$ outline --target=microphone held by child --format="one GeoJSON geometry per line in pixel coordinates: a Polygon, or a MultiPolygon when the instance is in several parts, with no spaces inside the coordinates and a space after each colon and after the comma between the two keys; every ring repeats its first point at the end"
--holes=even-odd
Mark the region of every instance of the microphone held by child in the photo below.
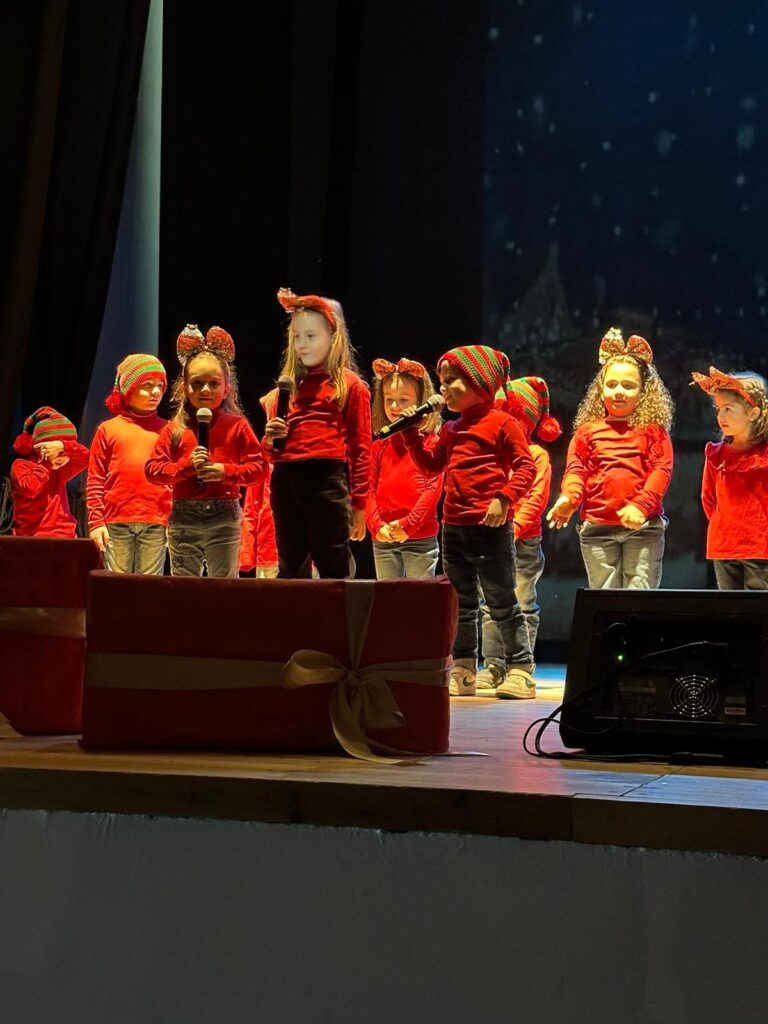
{"type": "Polygon", "coordinates": [[[425,402],[416,408],[407,415],[403,414],[391,423],[385,425],[375,433],[374,437],[378,440],[386,438],[405,429],[412,427],[419,421],[431,413],[441,410],[445,406],[445,401],[440,394],[434,394],[425,402]]]}

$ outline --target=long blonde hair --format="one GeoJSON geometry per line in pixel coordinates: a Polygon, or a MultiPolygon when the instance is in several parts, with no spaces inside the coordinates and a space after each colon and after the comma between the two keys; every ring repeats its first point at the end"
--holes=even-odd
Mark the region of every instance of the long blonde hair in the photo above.
{"type": "MultiPolygon", "coordinates": [[[[374,375],[372,407],[371,415],[373,432],[376,433],[390,422],[386,414],[383,391],[385,383],[397,378],[410,382],[415,386],[417,398],[415,404],[420,405],[426,402],[431,396],[436,393],[429,373],[425,370],[424,377],[419,377],[411,373],[394,371],[381,377],[374,375]]],[[[436,433],[440,431],[442,422],[440,412],[436,411],[423,418],[419,425],[419,431],[426,433],[436,433]]]]}
{"type": "Polygon", "coordinates": [[[670,394],[660,377],[654,365],[646,363],[630,354],[617,354],[606,361],[591,382],[577,410],[573,426],[574,431],[584,424],[605,419],[606,411],[602,394],[605,377],[609,367],[618,362],[630,363],[638,367],[641,387],[640,398],[634,411],[626,420],[631,426],[644,427],[655,424],[661,427],[668,432],[671,428],[674,412],[674,403],[670,394]]]}
{"type": "Polygon", "coordinates": [[[174,437],[179,436],[182,431],[196,422],[194,409],[189,402],[186,393],[190,370],[193,363],[202,358],[213,360],[218,364],[222,372],[228,392],[219,408],[236,415],[244,415],[240,402],[237,376],[235,367],[217,354],[209,350],[203,350],[193,355],[183,364],[182,371],[174,382],[171,393],[171,401],[174,408],[174,415],[171,421],[174,425],[174,437]]]}
{"type": "MultiPolygon", "coordinates": [[[[730,376],[738,380],[745,391],[755,402],[755,406],[759,411],[759,416],[750,425],[749,439],[755,445],[768,439],[768,382],[760,375],[751,371],[731,373],[730,376]]],[[[713,394],[727,394],[748,411],[751,407],[744,397],[729,389],[724,388],[715,390],[713,394]]]]}
{"type": "MultiPolygon", "coordinates": [[[[344,373],[345,369],[359,375],[359,372],[341,304],[335,300],[326,299],[333,311],[336,324],[331,336],[331,346],[324,364],[335,387],[335,397],[341,408],[345,404],[348,388],[344,373]]],[[[279,376],[288,376],[294,381],[294,387],[306,376],[308,372],[296,355],[291,332],[293,317],[298,313],[292,313],[287,328],[287,343],[279,376]]],[[[297,311],[311,312],[321,317],[329,331],[331,326],[321,312],[311,309],[297,311]]]]}

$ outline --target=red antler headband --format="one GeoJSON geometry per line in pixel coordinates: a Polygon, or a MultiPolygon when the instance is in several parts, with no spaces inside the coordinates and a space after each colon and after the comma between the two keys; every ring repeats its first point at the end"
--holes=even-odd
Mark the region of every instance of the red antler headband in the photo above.
{"type": "Polygon", "coordinates": [[[321,296],[313,295],[298,296],[289,288],[281,288],[277,294],[278,301],[285,310],[291,314],[305,310],[310,310],[320,313],[326,320],[334,332],[337,327],[336,315],[329,301],[321,296]]]}
{"type": "Polygon", "coordinates": [[[230,334],[222,328],[217,326],[211,327],[204,337],[196,324],[187,324],[183,331],[177,336],[176,351],[179,361],[183,366],[193,356],[207,352],[224,359],[228,364],[233,363],[235,356],[235,349],[234,342],[230,334]]]}
{"type": "Polygon", "coordinates": [[[647,365],[653,364],[653,352],[649,343],[642,337],[633,334],[625,343],[620,329],[615,327],[609,329],[601,341],[599,349],[599,365],[604,365],[612,356],[631,355],[647,365]]]}
{"type": "Polygon", "coordinates": [[[401,358],[397,363],[393,363],[385,359],[379,358],[373,361],[372,367],[375,378],[382,379],[393,374],[406,374],[419,379],[424,379],[426,375],[426,368],[419,362],[405,358],[401,358]]]}
{"type": "Polygon", "coordinates": [[[726,390],[734,392],[744,399],[749,405],[756,407],[758,403],[746,390],[743,385],[743,381],[731,375],[726,374],[711,366],[707,375],[696,372],[692,373],[691,387],[696,383],[704,391],[709,394],[722,390],[726,390]]]}

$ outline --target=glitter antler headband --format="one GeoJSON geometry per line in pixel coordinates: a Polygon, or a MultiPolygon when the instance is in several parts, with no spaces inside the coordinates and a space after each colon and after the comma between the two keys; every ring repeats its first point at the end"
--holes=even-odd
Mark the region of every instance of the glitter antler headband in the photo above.
{"type": "Polygon", "coordinates": [[[705,393],[710,394],[722,390],[732,391],[740,396],[752,407],[756,407],[758,403],[746,390],[741,379],[725,373],[710,365],[708,376],[694,371],[689,386],[698,385],[705,393]]]}
{"type": "Polygon", "coordinates": [[[204,337],[196,324],[187,324],[183,331],[177,336],[176,351],[180,364],[184,365],[192,356],[207,352],[222,358],[230,365],[235,359],[235,349],[234,342],[230,334],[222,328],[217,326],[211,327],[204,337]]]}
{"type": "Polygon", "coordinates": [[[612,356],[631,355],[647,365],[653,364],[653,352],[649,343],[642,336],[632,335],[625,343],[620,328],[613,327],[608,330],[601,341],[599,349],[599,365],[604,365],[612,356]]]}
{"type": "Polygon", "coordinates": [[[382,379],[393,374],[406,374],[419,379],[424,379],[427,372],[425,367],[419,362],[405,358],[401,358],[397,363],[393,363],[383,358],[379,358],[373,361],[372,367],[375,378],[382,379]]]}
{"type": "Polygon", "coordinates": [[[337,329],[337,322],[336,315],[330,302],[321,296],[313,295],[298,296],[289,288],[280,288],[277,294],[278,301],[285,310],[292,314],[306,309],[320,313],[326,320],[333,331],[337,329]]]}

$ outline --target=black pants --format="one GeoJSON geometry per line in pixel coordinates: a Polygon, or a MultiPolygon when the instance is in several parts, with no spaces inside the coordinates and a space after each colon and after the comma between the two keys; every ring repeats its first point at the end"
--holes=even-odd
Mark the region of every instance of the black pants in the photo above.
{"type": "Polygon", "coordinates": [[[278,579],[311,578],[311,565],[313,561],[320,578],[343,579],[350,575],[351,557],[349,542],[351,519],[349,492],[345,463],[339,460],[310,459],[294,462],[281,462],[274,465],[270,487],[278,553],[278,579]]]}

